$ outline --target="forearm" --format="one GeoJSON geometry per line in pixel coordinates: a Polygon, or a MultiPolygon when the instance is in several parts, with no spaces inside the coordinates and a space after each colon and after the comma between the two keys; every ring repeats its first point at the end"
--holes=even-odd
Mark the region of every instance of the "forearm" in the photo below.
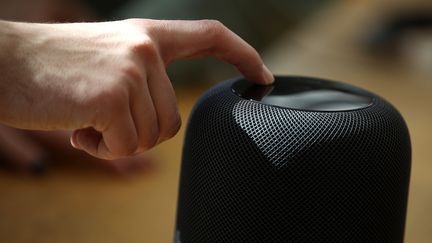
{"type": "Polygon", "coordinates": [[[16,72],[16,50],[18,49],[19,35],[17,31],[13,22],[5,21],[0,20],[0,122],[4,116],[6,107],[5,100],[7,99],[4,97],[9,97],[10,93],[9,89],[11,85],[10,83],[13,79],[16,72]]]}
{"type": "Polygon", "coordinates": [[[0,20],[0,123],[6,124],[10,125],[11,114],[15,113],[17,108],[21,106],[26,106],[31,107],[31,103],[28,99],[28,93],[31,92],[31,85],[29,85],[31,78],[31,73],[28,68],[27,61],[29,55],[24,47],[25,43],[32,39],[29,31],[31,24],[22,23],[0,20]]]}
{"type": "Polygon", "coordinates": [[[13,57],[16,51],[18,43],[17,38],[18,40],[18,34],[16,33],[16,29],[13,22],[4,21],[0,20],[0,89],[1,95],[4,95],[6,83],[10,75],[10,69],[12,68],[10,64],[11,60],[13,63],[13,57]]]}

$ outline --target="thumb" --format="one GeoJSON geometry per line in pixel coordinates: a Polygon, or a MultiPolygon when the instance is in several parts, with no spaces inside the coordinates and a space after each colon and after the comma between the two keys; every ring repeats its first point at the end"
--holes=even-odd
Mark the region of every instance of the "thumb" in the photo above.
{"type": "Polygon", "coordinates": [[[98,131],[91,127],[82,129],[75,130],[71,137],[71,143],[73,147],[85,151],[93,156],[101,159],[112,160],[128,156],[132,154],[137,150],[138,144],[138,139],[135,126],[130,114],[127,116],[120,116],[115,120],[111,124],[106,130],[102,132],[98,131]]]}

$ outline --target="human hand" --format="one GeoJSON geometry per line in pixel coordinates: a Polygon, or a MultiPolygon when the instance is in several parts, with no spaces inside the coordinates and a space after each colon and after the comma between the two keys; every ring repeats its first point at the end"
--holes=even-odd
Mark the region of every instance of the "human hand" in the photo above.
{"type": "Polygon", "coordinates": [[[256,51],[239,37],[218,22],[209,20],[197,21],[162,21],[143,19],[130,19],[116,22],[60,24],[33,24],[0,22],[2,32],[0,46],[7,46],[0,56],[0,73],[6,74],[0,77],[0,121],[5,124],[19,128],[44,130],[67,129],[75,130],[71,138],[71,143],[75,148],[83,150],[96,157],[104,159],[115,159],[147,150],[176,134],[181,124],[177,108],[175,95],[165,69],[168,64],[176,60],[212,55],[237,67],[249,80],[263,84],[271,83],[273,78],[256,51]]]}

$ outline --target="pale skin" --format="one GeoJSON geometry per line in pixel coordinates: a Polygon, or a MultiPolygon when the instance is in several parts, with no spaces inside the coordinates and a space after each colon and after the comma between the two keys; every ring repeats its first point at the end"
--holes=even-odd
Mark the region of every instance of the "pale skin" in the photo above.
{"type": "Polygon", "coordinates": [[[249,80],[260,84],[270,84],[273,80],[273,75],[265,66],[256,50],[220,23],[213,20],[189,21],[162,21],[146,19],[130,19],[114,22],[57,24],[35,24],[0,21],[0,123],[21,129],[44,130],[68,129],[74,131],[70,139],[73,147],[84,151],[98,158],[110,160],[121,158],[143,152],[172,137],[176,134],[181,124],[178,112],[176,98],[166,71],[166,66],[177,60],[201,57],[211,55],[236,66],[241,73],[249,80]]]}

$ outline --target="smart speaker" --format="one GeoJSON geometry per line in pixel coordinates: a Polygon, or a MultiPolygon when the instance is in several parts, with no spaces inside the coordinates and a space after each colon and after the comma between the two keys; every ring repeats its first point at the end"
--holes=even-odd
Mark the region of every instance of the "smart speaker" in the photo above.
{"type": "Polygon", "coordinates": [[[174,243],[240,242],[403,242],[411,161],[410,139],[406,124],[396,109],[381,97],[351,85],[316,78],[287,76],[277,77],[273,85],[265,86],[255,85],[241,78],[224,82],[212,88],[201,97],[192,111],[187,127],[182,159],[176,228],[174,243]]]}

